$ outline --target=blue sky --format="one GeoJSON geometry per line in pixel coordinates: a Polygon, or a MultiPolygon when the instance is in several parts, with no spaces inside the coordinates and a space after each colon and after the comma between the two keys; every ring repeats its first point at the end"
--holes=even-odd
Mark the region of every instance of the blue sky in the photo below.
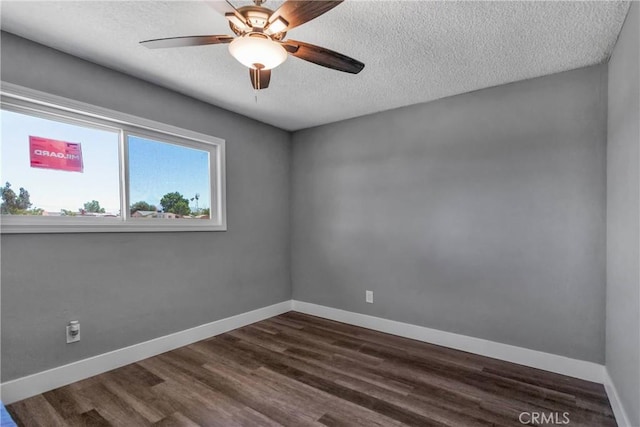
{"type": "MultiPolygon", "coordinates": [[[[97,199],[107,212],[116,213],[120,210],[119,193],[118,132],[79,126],[2,110],[0,114],[1,140],[0,180],[2,185],[9,180],[16,194],[21,186],[30,192],[32,205],[53,212],[65,209],[76,211],[87,201],[97,199]],[[29,154],[29,135],[82,144],[84,168],[82,173],[47,169],[31,168],[29,154]]],[[[188,199],[199,193],[199,208],[210,207],[209,192],[209,152],[131,137],[129,153],[130,169],[130,203],[142,200],[159,207],[160,197],[169,192],[178,191],[188,199]]],[[[193,201],[191,207],[196,207],[193,201]]]]}

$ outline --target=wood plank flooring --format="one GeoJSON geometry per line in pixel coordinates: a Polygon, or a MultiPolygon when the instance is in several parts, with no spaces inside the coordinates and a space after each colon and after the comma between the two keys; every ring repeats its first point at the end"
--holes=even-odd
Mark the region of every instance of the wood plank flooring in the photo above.
{"type": "Polygon", "coordinates": [[[7,408],[18,424],[24,426],[284,426],[522,426],[518,416],[526,411],[522,421],[529,422],[532,414],[543,414],[548,424],[564,424],[567,416],[570,426],[616,426],[615,420],[602,385],[369,330],[294,312],[290,312],[12,404],[7,408]]]}

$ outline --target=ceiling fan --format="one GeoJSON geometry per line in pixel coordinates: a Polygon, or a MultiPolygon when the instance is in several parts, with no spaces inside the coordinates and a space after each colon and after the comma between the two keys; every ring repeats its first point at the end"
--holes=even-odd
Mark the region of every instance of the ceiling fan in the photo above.
{"type": "Polygon", "coordinates": [[[344,0],[317,0],[303,1],[287,0],[275,11],[261,5],[267,0],[253,0],[254,5],[241,7],[237,9],[227,0],[209,0],[205,2],[218,12],[224,15],[236,37],[229,35],[207,35],[174,37],[142,41],[141,44],[151,49],[222,44],[228,44],[231,55],[248,68],[252,85],[256,90],[265,89],[270,85],[271,70],[284,62],[289,55],[332,69],[353,74],[359,73],[364,67],[363,63],[334,51],[307,43],[294,40],[285,40],[286,32],[327,12],[340,4],[344,0]]]}

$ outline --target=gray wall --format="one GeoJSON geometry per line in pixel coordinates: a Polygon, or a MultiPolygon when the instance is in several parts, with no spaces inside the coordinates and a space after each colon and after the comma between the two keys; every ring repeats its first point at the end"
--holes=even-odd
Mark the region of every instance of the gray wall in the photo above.
{"type": "Polygon", "coordinates": [[[507,85],[296,132],[293,137],[293,209],[292,274],[294,299],[463,334],[595,362],[604,362],[605,264],[606,66],[602,65],[507,85]],[[375,304],[365,304],[365,289],[374,290],[375,304]]]}
{"type": "Polygon", "coordinates": [[[606,328],[606,365],[633,426],[640,426],[640,209],[640,176],[639,172],[640,152],[640,54],[640,26],[639,22],[640,4],[633,2],[609,64],[609,83],[607,169],[607,305],[606,328]]]}
{"type": "Polygon", "coordinates": [[[2,80],[222,138],[227,143],[227,198],[228,232],[2,235],[2,382],[11,379],[289,299],[291,295],[289,229],[290,134],[280,130],[11,35],[2,32],[2,80]],[[82,326],[82,341],[76,344],[65,345],[63,328],[69,319],[80,319],[82,326]]]}

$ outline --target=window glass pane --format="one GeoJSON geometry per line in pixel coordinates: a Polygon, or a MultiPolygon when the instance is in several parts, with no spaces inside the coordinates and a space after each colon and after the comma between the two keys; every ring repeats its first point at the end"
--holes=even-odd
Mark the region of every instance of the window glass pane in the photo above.
{"type": "Polygon", "coordinates": [[[159,219],[209,219],[211,206],[210,193],[210,164],[209,151],[196,149],[174,144],[166,143],[131,135],[128,139],[130,215],[134,218],[159,219]]]}
{"type": "Polygon", "coordinates": [[[119,132],[98,129],[42,118],[3,109],[0,113],[1,127],[1,141],[0,184],[2,188],[2,214],[91,217],[120,217],[119,168],[119,132]]]}

